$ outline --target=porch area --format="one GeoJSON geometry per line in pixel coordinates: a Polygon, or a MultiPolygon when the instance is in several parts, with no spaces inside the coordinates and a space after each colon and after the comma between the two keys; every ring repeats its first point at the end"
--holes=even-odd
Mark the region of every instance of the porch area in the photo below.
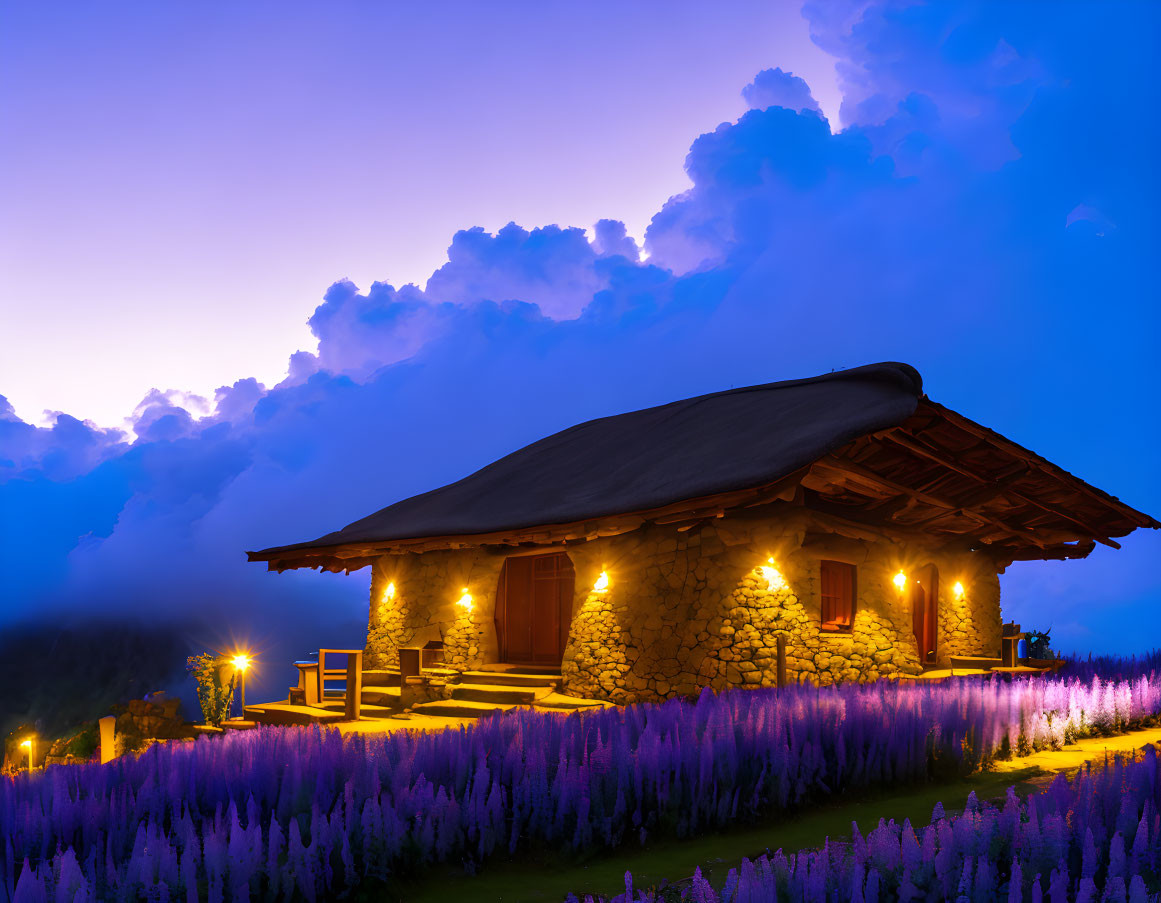
{"type": "Polygon", "coordinates": [[[398,666],[386,669],[363,669],[363,650],[321,649],[317,661],[295,663],[299,678],[283,700],[246,705],[241,722],[226,722],[226,726],[341,724],[359,722],[364,731],[417,726],[435,719],[437,727],[477,719],[485,715],[521,707],[563,714],[610,705],[604,701],[572,697],[561,692],[562,676],[558,668],[497,664],[466,671],[446,668],[436,655],[424,655],[424,650],[401,650],[398,666]]]}

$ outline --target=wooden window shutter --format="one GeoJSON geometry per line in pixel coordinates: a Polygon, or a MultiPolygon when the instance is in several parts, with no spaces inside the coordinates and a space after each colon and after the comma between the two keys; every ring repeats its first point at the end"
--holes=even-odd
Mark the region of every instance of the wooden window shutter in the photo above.
{"type": "Polygon", "coordinates": [[[849,630],[853,622],[855,611],[856,587],[856,566],[847,563],[823,559],[820,563],[821,603],[821,620],[823,629],[838,630],[849,630]]]}

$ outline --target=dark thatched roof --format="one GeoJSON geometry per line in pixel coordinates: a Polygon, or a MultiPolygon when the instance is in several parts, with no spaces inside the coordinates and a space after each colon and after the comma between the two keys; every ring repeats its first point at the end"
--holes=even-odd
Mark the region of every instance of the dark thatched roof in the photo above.
{"type": "MultiPolygon", "coordinates": [[[[655,511],[689,499],[702,499],[773,484],[866,437],[908,424],[938,407],[937,419],[959,415],[926,401],[919,372],[907,364],[887,362],[812,377],[730,390],[582,423],[526,446],[457,482],[399,502],[315,540],[248,553],[251,561],[268,561],[271,568],[327,566],[327,550],[378,547],[429,537],[470,537],[548,525],[573,524],[634,512],[655,511]]],[[[1116,523],[1104,523],[1088,532],[1112,536],[1157,523],[1038,458],[1058,484],[1066,478],[1099,498],[1099,513],[1116,502],[1116,523]]],[[[872,493],[882,488],[877,482],[855,479],[854,488],[870,485],[872,493]]],[[[988,431],[995,439],[1034,458],[1029,452],[988,431]]],[[[827,503],[844,501],[843,497],[819,497],[827,503]]],[[[347,567],[365,564],[351,559],[347,567]]]]}

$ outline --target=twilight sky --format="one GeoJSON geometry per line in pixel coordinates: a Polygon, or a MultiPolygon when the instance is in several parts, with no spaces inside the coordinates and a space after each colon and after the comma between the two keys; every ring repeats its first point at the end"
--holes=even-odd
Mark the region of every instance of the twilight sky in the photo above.
{"type": "MultiPolygon", "coordinates": [[[[0,621],[97,613],[181,622],[200,645],[230,634],[260,644],[271,663],[361,638],[369,577],[294,573],[272,576],[243,561],[242,550],[315,537],[403,497],[460,477],[512,449],[577,421],[710,391],[892,359],[917,365],[929,394],[1151,514],[1161,512],[1159,389],[1159,16],[1157,4],[991,3],[788,4],[435,4],[390,11],[378,4],[119,4],[70,10],[10,2],[0,14],[0,390],[0,530],[0,621]]],[[[1061,649],[1140,652],[1161,637],[1161,536],[1148,534],[1079,562],[1014,565],[1003,578],[1005,616],[1052,632],[1061,649]]]]}
{"type": "Polygon", "coordinates": [[[0,360],[0,388],[22,417],[38,422],[47,408],[117,427],[150,387],[206,393],[245,374],[277,383],[291,351],[316,348],[305,322],[322,289],[338,278],[425,283],[458,228],[556,224],[590,227],[600,218],[619,218],[637,238],[666,198],[689,186],[681,164],[693,136],[746,110],[739,90],[772,60],[808,79],[829,114],[840,102],[832,58],[812,43],[797,5],[744,0],[717,5],[698,2],[454,3],[303,2],[54,4],[15,1],[0,11],[0,286],[7,346],[0,360]]]}

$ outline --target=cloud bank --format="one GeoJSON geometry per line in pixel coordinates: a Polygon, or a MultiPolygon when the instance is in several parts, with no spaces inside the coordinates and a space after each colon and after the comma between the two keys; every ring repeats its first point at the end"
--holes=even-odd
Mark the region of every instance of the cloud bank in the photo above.
{"type": "MultiPolygon", "coordinates": [[[[744,91],[749,112],[695,139],[685,163],[692,187],[656,212],[640,249],[617,221],[601,220],[592,229],[508,225],[493,235],[476,227],[455,234],[445,263],[423,286],[335,282],[309,320],[319,348],[293,354],[285,381],[270,388],[244,377],[207,400],[152,390],[133,414],[133,436],[60,414],[49,428],[22,423],[0,400],[0,560],[5,576],[0,621],[98,616],[200,623],[190,643],[253,642],[271,664],[264,689],[280,692],[287,675],[275,667],[322,645],[360,642],[366,615],[367,579],[297,572],[274,576],[244,562],[243,550],[315,537],[401,498],[461,477],[516,447],[581,420],[705,392],[895,358],[918,366],[930,394],[1154,514],[1161,509],[1161,486],[1151,461],[1161,428],[1142,413],[1158,396],[1157,172],[1159,103],[1154,41],[1159,9],[1144,5],[1097,19],[1086,6],[1064,5],[1047,18],[1035,4],[806,4],[814,40],[836,57],[845,93],[842,130],[824,120],[803,81],[776,68],[762,71],[744,91]]],[[[1028,626],[1049,626],[1066,649],[1139,650],[1161,632],[1156,537],[1139,537],[1082,563],[1016,565],[1005,578],[1005,613],[1028,626]],[[1128,637],[1118,629],[1132,609],[1137,627],[1128,637]]]]}

